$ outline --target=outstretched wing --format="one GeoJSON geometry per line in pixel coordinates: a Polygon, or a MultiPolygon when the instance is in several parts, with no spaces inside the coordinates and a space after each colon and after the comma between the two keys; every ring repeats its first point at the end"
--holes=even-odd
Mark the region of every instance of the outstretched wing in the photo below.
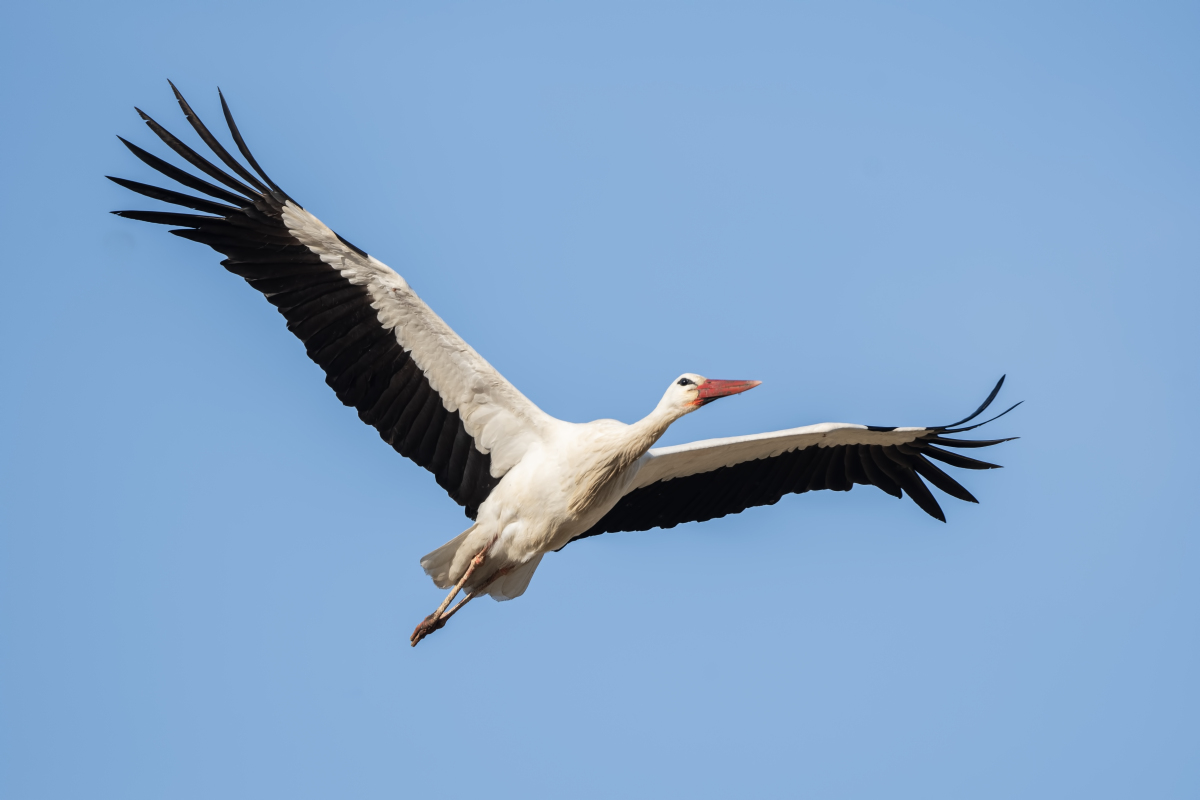
{"type": "Polygon", "coordinates": [[[471,518],[502,476],[517,462],[550,419],[497,372],[422,301],[399,274],[333,232],[280,189],[259,166],[242,139],[222,95],[221,104],[234,143],[253,171],[237,161],[213,136],[171,84],[186,118],[209,149],[233,174],[214,165],[138,109],[149,128],[189,165],[222,185],[214,185],[121,139],[136,157],[165,176],[208,197],[199,197],[118,178],[110,179],[135,192],[201,214],[157,211],[116,211],[121,217],[174,226],[170,233],[208,245],[227,257],[221,264],[260,291],[280,311],[313,360],[326,372],[326,381],[344,404],[356,408],[361,419],[376,428],[385,442],[435,475],[437,481],[471,518]]]}
{"type": "Polygon", "coordinates": [[[686,522],[707,520],[778,502],[785,494],[821,490],[848,491],[856,484],[873,485],[898,498],[907,493],[926,513],[944,522],[944,513],[922,478],[950,496],[970,502],[979,502],[963,487],[929,459],[965,469],[991,469],[999,467],[942,448],[981,448],[1011,440],[955,440],[945,435],[970,430],[991,421],[958,428],[981,414],[994,400],[1004,382],[1003,376],[980,408],[969,417],[951,425],[927,428],[889,428],[841,423],[827,423],[763,434],[708,440],[676,446],[653,449],[643,456],[624,496],[604,518],[577,539],[609,532],[670,528],[686,522]]]}

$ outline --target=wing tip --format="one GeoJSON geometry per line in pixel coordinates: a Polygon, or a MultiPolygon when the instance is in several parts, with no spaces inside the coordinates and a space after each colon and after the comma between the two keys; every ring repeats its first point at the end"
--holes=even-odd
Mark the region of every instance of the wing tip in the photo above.
{"type": "Polygon", "coordinates": [[[975,418],[988,408],[998,394],[1007,375],[1003,375],[989,393],[984,401],[972,414],[965,418],[945,426],[939,426],[946,429],[952,428],[966,423],[975,418]]]}

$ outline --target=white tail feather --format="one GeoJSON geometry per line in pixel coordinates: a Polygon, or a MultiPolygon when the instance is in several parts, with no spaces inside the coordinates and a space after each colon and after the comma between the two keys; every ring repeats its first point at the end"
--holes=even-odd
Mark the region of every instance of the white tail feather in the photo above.
{"type": "Polygon", "coordinates": [[[427,575],[431,577],[437,587],[443,589],[448,589],[456,582],[450,579],[451,568],[456,554],[468,535],[474,531],[477,525],[473,525],[465,531],[422,558],[420,563],[427,575]]]}
{"type": "Polygon", "coordinates": [[[538,554],[525,563],[518,566],[506,575],[498,579],[487,588],[487,593],[498,601],[504,601],[516,598],[523,594],[526,590],[534,573],[542,558],[542,554],[538,554]]]}

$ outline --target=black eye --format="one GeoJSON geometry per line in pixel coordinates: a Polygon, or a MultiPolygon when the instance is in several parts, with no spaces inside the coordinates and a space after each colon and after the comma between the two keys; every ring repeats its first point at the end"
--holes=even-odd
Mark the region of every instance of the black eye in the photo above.
{"type": "Polygon", "coordinates": [[[694,382],[689,379],[685,377],[680,379],[677,383],[680,386],[685,386],[694,385],[694,382]]]}

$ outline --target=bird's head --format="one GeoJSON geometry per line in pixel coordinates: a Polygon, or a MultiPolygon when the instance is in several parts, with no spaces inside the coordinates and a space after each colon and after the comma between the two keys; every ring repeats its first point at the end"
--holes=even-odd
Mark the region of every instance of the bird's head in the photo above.
{"type": "Polygon", "coordinates": [[[759,385],[761,381],[737,381],[709,379],[693,373],[686,373],[675,380],[664,395],[663,404],[668,406],[681,416],[717,399],[749,390],[759,385]]]}

